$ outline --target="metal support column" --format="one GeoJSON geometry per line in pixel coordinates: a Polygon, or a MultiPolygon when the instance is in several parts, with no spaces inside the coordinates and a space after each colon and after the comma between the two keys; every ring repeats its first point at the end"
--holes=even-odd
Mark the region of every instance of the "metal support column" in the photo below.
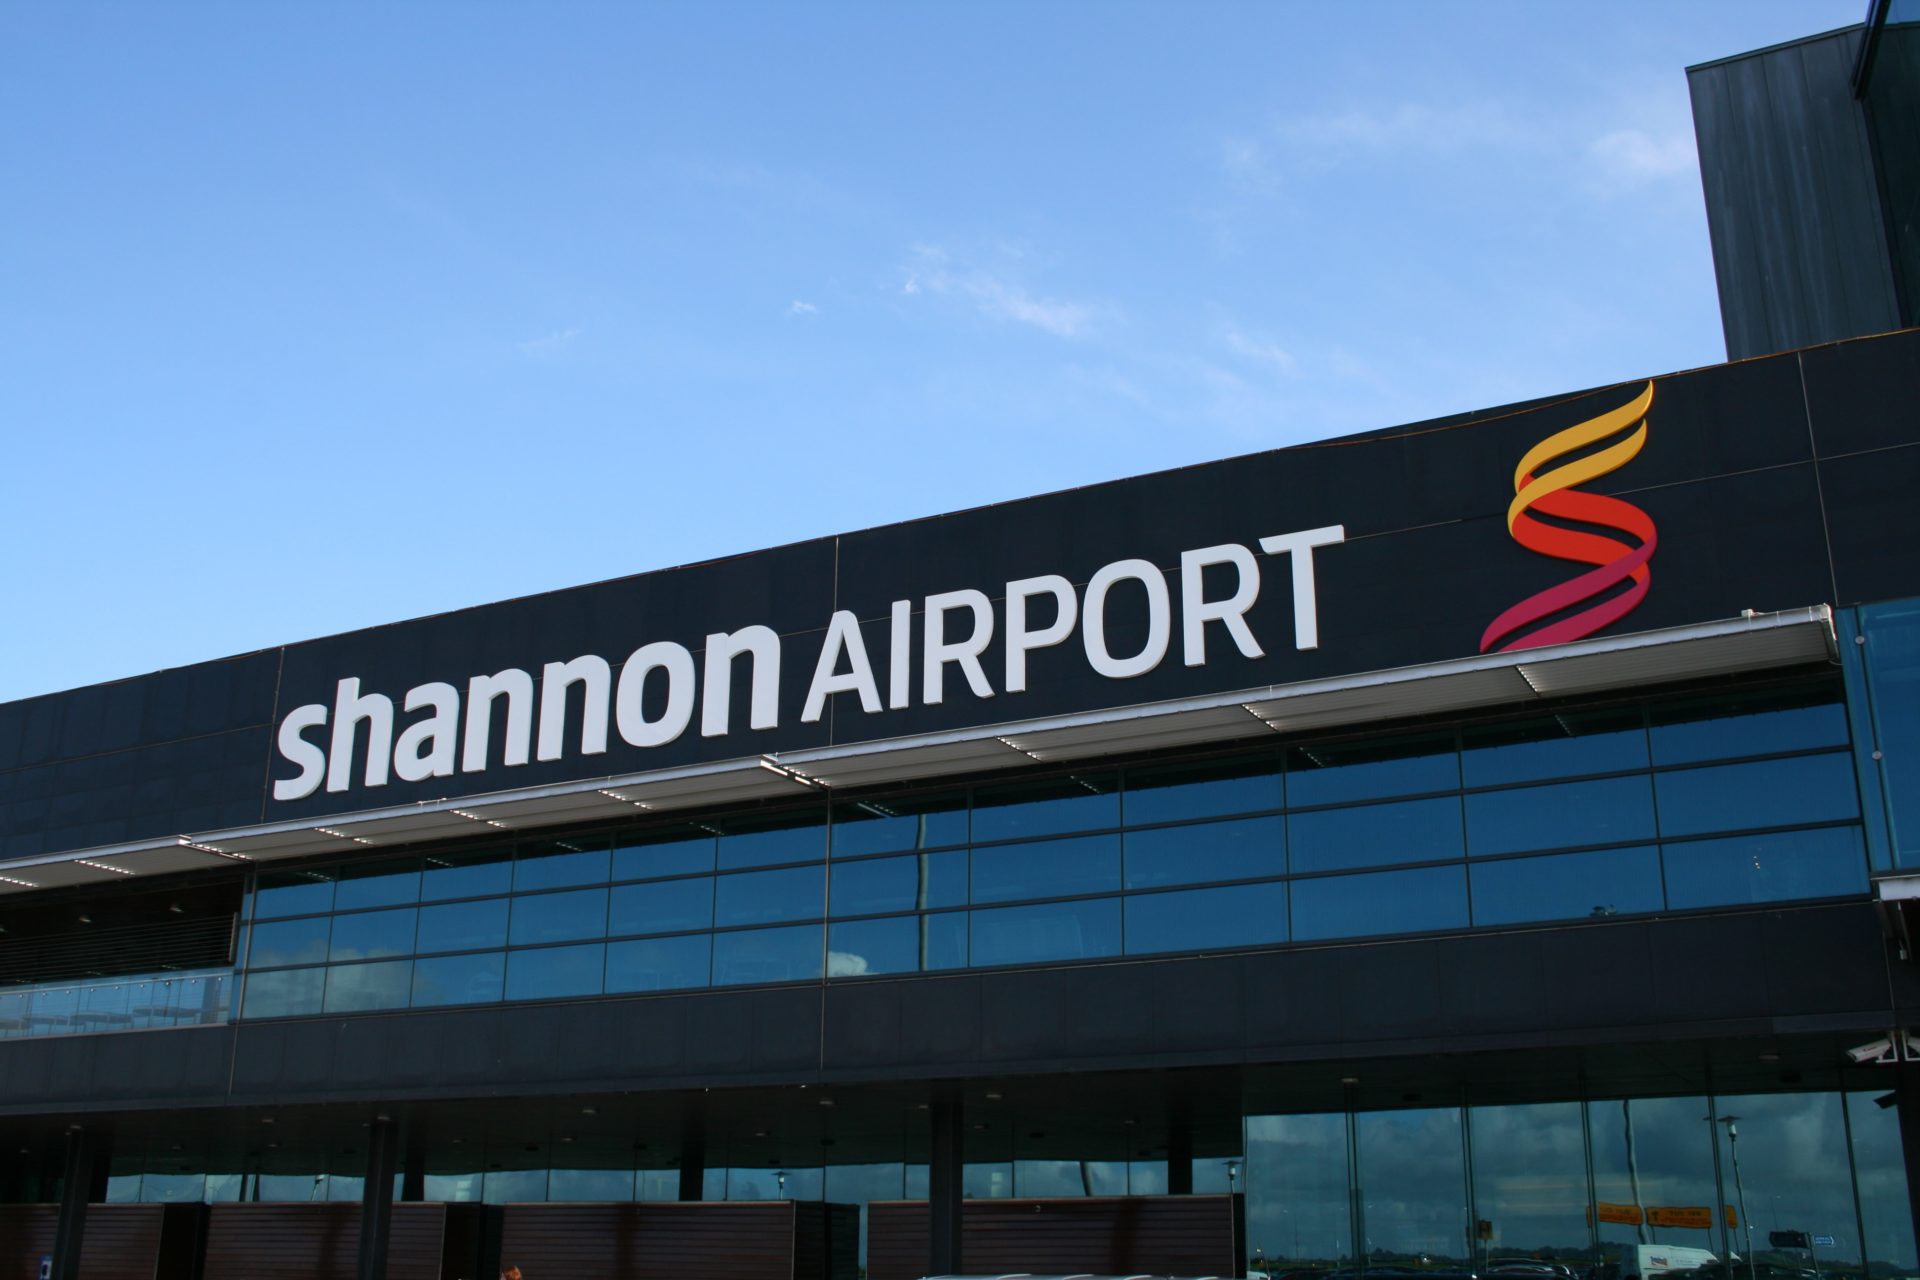
{"type": "Polygon", "coordinates": [[[105,1200],[111,1160],[109,1135],[75,1126],[66,1135],[62,1181],[62,1195],[53,1248],[51,1276],[55,1280],[78,1280],[88,1204],[105,1200]]]}
{"type": "Polygon", "coordinates": [[[363,1190],[357,1280],[386,1280],[389,1238],[393,1211],[394,1178],[399,1167],[399,1133],[397,1124],[385,1115],[374,1118],[369,1127],[367,1158],[363,1190]]]}
{"type": "Polygon", "coordinates": [[[1903,1062],[1897,1067],[1896,1104],[1898,1113],[1901,1147],[1910,1212],[1910,1219],[1916,1238],[1916,1248],[1920,1248],[1920,1064],[1903,1062]]]}
{"type": "Polygon", "coordinates": [[[1166,1141],[1167,1157],[1167,1176],[1166,1187],[1168,1195],[1189,1195],[1193,1193],[1193,1160],[1194,1154],[1192,1109],[1189,1099],[1177,1097],[1171,1100],[1168,1108],[1166,1141]]]}
{"type": "Polygon", "coordinates": [[[935,1089],[929,1104],[930,1131],[929,1154],[929,1275],[954,1275],[963,1272],[962,1225],[964,1175],[964,1107],[956,1086],[940,1086],[935,1089]]]}

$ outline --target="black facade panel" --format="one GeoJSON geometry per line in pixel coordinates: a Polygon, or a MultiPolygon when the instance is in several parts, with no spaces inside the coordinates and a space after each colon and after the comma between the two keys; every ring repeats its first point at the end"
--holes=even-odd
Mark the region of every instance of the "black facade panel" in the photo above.
{"type": "Polygon", "coordinates": [[[1920,489],[1920,446],[1910,445],[1822,461],[1820,468],[1837,576],[1836,601],[1842,605],[1920,595],[1920,565],[1913,554],[1914,496],[1920,489]]]}
{"type": "Polygon", "coordinates": [[[1915,438],[1913,395],[1920,386],[1920,331],[1909,331],[1866,342],[1851,342],[1817,347],[1798,353],[1804,378],[1811,429],[1819,458],[1824,459],[1913,443],[1915,438]]]}
{"type": "Polygon", "coordinates": [[[1851,76],[1862,28],[1854,28],[1690,69],[1689,80],[1714,259],[1729,358],[1737,360],[1823,342],[1893,330],[1900,322],[1865,118],[1852,93],[1851,76]]]}

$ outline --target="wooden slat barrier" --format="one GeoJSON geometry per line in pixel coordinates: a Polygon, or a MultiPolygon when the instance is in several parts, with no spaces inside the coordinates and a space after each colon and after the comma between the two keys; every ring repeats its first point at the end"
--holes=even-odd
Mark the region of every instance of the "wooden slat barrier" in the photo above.
{"type": "MultiPolygon", "coordinates": [[[[80,1269],[81,1280],[191,1280],[192,1248],[200,1207],[151,1204],[95,1204],[88,1206],[80,1269]],[[163,1250],[163,1243],[170,1230],[177,1238],[173,1247],[163,1250]]],[[[54,1204],[0,1205],[0,1280],[36,1280],[40,1258],[52,1252],[59,1210],[54,1204]]]]}
{"type": "MultiPolygon", "coordinates": [[[[203,1280],[355,1280],[358,1263],[361,1209],[358,1203],[247,1203],[221,1203],[211,1207],[203,1280]]],[[[388,1280],[456,1280],[456,1276],[443,1276],[447,1206],[439,1203],[395,1204],[388,1250],[388,1280]]]]}
{"type": "Polygon", "coordinates": [[[857,1209],[852,1206],[789,1202],[514,1203],[505,1207],[501,1246],[501,1265],[518,1265],[531,1280],[565,1277],[569,1280],[851,1280],[857,1243],[857,1209]]]}
{"type": "MultiPolygon", "coordinates": [[[[965,1201],[962,1212],[962,1269],[969,1274],[1074,1274],[1238,1275],[1243,1231],[1240,1196],[1158,1196],[965,1201]]],[[[926,1201],[872,1202],[868,1208],[867,1280],[909,1280],[926,1275],[929,1268],[929,1215],[926,1201]]]]}

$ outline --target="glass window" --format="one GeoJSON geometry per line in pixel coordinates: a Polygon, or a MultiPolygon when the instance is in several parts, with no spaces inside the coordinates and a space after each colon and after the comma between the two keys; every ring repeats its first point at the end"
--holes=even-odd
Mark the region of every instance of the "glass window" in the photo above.
{"type": "Polygon", "coordinates": [[[938,847],[966,843],[969,838],[968,811],[964,795],[901,799],[880,798],[837,805],[833,811],[832,851],[835,857],[938,847]]]}
{"type": "Polygon", "coordinates": [[[1645,769],[1649,762],[1647,736],[1640,707],[1630,709],[1564,713],[1528,720],[1467,727],[1463,732],[1462,773],[1466,787],[1495,786],[1584,775],[1645,769]]]}
{"type": "Polygon", "coordinates": [[[511,890],[514,870],[511,852],[507,850],[484,850],[461,854],[449,853],[430,855],[424,859],[421,898],[427,901],[505,894],[511,890]]]}
{"type": "Polygon", "coordinates": [[[604,944],[583,945],[509,952],[506,982],[506,1000],[548,999],[601,994],[604,965],[604,944]]]}
{"type": "Polygon", "coordinates": [[[1275,1274],[1284,1269],[1344,1269],[1350,1265],[1353,1239],[1346,1116],[1335,1114],[1249,1116],[1246,1121],[1245,1189],[1248,1250],[1273,1264],[1275,1274]]]}
{"type": "Polygon", "coordinates": [[[1681,703],[1653,703],[1651,737],[1653,763],[1657,766],[1847,745],[1848,737],[1844,710],[1831,689],[1824,686],[1809,689],[1742,691],[1681,703]]]}
{"type": "Polygon", "coordinates": [[[1858,817],[1857,790],[1850,756],[1831,754],[1678,770],[1656,775],[1660,831],[1665,837],[1847,819],[1858,817]]]}
{"type": "Polygon", "coordinates": [[[419,959],[414,962],[412,1002],[415,1007],[497,1002],[502,998],[505,963],[504,953],[493,953],[419,959]]]}
{"type": "Polygon", "coordinates": [[[408,1007],[410,993],[412,961],[405,960],[365,964],[338,965],[327,970],[324,1011],[332,1013],[408,1007]]]}
{"type": "Polygon", "coordinates": [[[334,918],[329,957],[333,961],[369,959],[410,954],[414,949],[416,914],[415,908],[398,909],[339,915],[334,918]]]}
{"type": "Polygon", "coordinates": [[[1656,838],[1652,783],[1645,774],[1469,794],[1465,797],[1468,849],[1476,856],[1580,845],[1652,840],[1656,838]]]}
{"type": "Polygon", "coordinates": [[[327,958],[331,917],[322,916],[305,919],[255,925],[252,931],[248,966],[256,968],[324,962],[327,958]]]}
{"type": "Polygon", "coordinates": [[[509,904],[508,899],[497,898],[425,907],[420,909],[416,949],[422,952],[470,950],[501,947],[507,943],[509,904]]]}
{"type": "Polygon", "coordinates": [[[1408,933],[1467,926],[1468,916],[1464,866],[1445,866],[1388,872],[1297,880],[1292,885],[1292,936],[1297,941],[1354,936],[1408,933]]]}
{"type": "Polygon", "coordinates": [[[550,1171],[548,1198],[556,1202],[606,1202],[629,1201],[634,1198],[635,1172],[630,1169],[570,1169],[556,1168],[550,1171]]]}
{"type": "Polygon", "coordinates": [[[822,926],[816,925],[730,932],[714,935],[713,986],[819,979],[822,966],[822,926]]]}
{"type": "Polygon", "coordinates": [[[529,895],[512,899],[510,938],[511,945],[521,945],[601,937],[605,934],[608,892],[605,888],[577,891],[529,895]]]}
{"type": "Polygon", "coordinates": [[[1563,1262],[1586,1260],[1591,1254],[1590,1216],[1586,1148],[1580,1102],[1475,1107],[1470,1112],[1474,1205],[1477,1218],[1488,1225],[1480,1243],[1488,1258],[1549,1256],[1563,1262]]]}
{"type": "Polygon", "coordinates": [[[1714,1098],[1723,1187],[1728,1202],[1746,1202],[1739,1232],[1729,1232],[1731,1249],[1766,1266],[1766,1272],[1803,1277],[1816,1273],[1807,1250],[1773,1243],[1772,1231],[1795,1231],[1831,1237],[1833,1244],[1818,1247],[1829,1267],[1843,1259],[1846,1269],[1856,1276],[1861,1253],[1852,1183],[1848,1170],[1846,1123],[1839,1093],[1822,1091],[1721,1096],[1714,1098]]]}
{"type": "Polygon", "coordinates": [[[574,840],[532,843],[520,847],[514,870],[514,892],[605,882],[609,877],[609,851],[606,842],[574,840]]]}
{"type": "Polygon", "coordinates": [[[1458,795],[1291,814],[1287,818],[1288,852],[1295,873],[1461,857],[1463,852],[1461,804],[1458,795]]]}
{"type": "Polygon", "coordinates": [[[770,819],[733,819],[724,823],[718,843],[718,866],[724,870],[824,859],[827,831],[824,813],[810,813],[770,819]]]}
{"type": "Polygon", "coordinates": [[[967,902],[968,855],[963,849],[949,852],[833,864],[831,881],[831,914],[855,915],[963,905],[967,902]]]}
{"type": "Polygon", "coordinates": [[[1273,882],[1217,888],[1136,895],[1125,898],[1125,943],[1128,954],[1182,951],[1209,951],[1284,942],[1288,933],[1287,885],[1273,882]]]}
{"type": "Polygon", "coordinates": [[[612,862],[614,880],[624,880],[708,872],[714,870],[717,839],[714,832],[688,825],[629,834],[616,841],[612,862]]]}
{"type": "Polygon", "coordinates": [[[706,933],[610,943],[608,947],[606,985],[607,993],[665,990],[704,987],[710,978],[711,936],[706,933]]]}
{"type": "Polygon", "coordinates": [[[830,928],[827,976],[840,977],[958,968],[966,965],[966,913],[948,912],[925,916],[910,916],[836,923],[830,928]]]}
{"type": "Polygon", "coordinates": [[[716,877],[715,922],[722,926],[751,924],[800,919],[819,918],[824,912],[826,883],[824,865],[813,865],[716,877]]]}
{"type": "Polygon", "coordinates": [[[1037,782],[979,788],[975,793],[971,837],[977,842],[1016,839],[1119,826],[1120,804],[1117,775],[1110,772],[1097,772],[1037,782]]]}
{"type": "Polygon", "coordinates": [[[417,857],[341,868],[333,908],[340,911],[411,904],[418,900],[421,880],[421,863],[417,857]]]}
{"type": "Polygon", "coordinates": [[[249,974],[245,990],[244,1017],[261,1018],[292,1016],[317,1013],[321,1011],[326,970],[318,968],[249,974]]]}
{"type": "Polygon", "coordinates": [[[1460,785],[1459,762],[1451,733],[1416,737],[1296,747],[1287,752],[1287,797],[1290,806],[1322,805],[1457,789],[1460,785]]]}
{"type": "Polygon", "coordinates": [[[972,854],[971,899],[974,903],[1109,892],[1120,888],[1120,837],[1116,834],[1062,839],[975,849],[972,854]]]}
{"type": "Polygon", "coordinates": [[[1120,900],[1111,899],[1065,902],[971,912],[970,928],[970,964],[977,966],[1022,964],[1117,955],[1121,945],[1120,900]]]}
{"type": "Polygon", "coordinates": [[[1221,880],[1246,879],[1282,875],[1286,872],[1285,821],[1280,816],[1131,831],[1124,836],[1125,886],[1132,889],[1221,880]]]}
{"type": "Polygon", "coordinates": [[[1123,803],[1127,825],[1177,821],[1280,809],[1284,802],[1281,755],[1271,752],[1252,757],[1127,770],[1123,803]]]}
{"type": "Polygon", "coordinates": [[[1730,1202],[1716,1197],[1711,1141],[1705,1120],[1711,1106],[1704,1096],[1595,1101],[1587,1104],[1593,1175],[1593,1195],[1598,1204],[1596,1231],[1606,1274],[1632,1278],[1640,1272],[1633,1250],[1645,1243],[1707,1248],[1722,1255],[1720,1232],[1647,1223],[1645,1210],[1657,1207],[1709,1207],[1730,1202]]]}
{"type": "Polygon", "coordinates": [[[1659,853],[1652,845],[1629,848],[1475,863],[1470,870],[1473,922],[1479,926],[1657,912],[1664,906],[1659,853]]]}
{"type": "Polygon", "coordinates": [[[254,901],[254,919],[331,911],[333,905],[334,875],[332,870],[323,871],[282,873],[264,873],[260,875],[254,901]]]}
{"type": "Polygon", "coordinates": [[[612,893],[608,932],[612,935],[668,932],[710,928],[714,921],[714,880],[709,875],[692,878],[614,887],[612,893]]]}
{"type": "Polygon", "coordinates": [[[1804,899],[1865,893],[1868,888],[1864,848],[1858,827],[1842,827],[1672,843],[1662,846],[1668,905],[1674,909],[1804,899]]]}
{"type": "Polygon", "coordinates": [[[1460,1110],[1449,1107],[1360,1113],[1353,1117],[1362,1191],[1367,1254],[1363,1261],[1369,1270],[1414,1258],[1431,1268],[1470,1271],[1472,1257],[1466,1235],[1468,1216],[1460,1110]]]}
{"type": "Polygon", "coordinates": [[[1893,865],[1900,868],[1920,867],[1920,603],[1910,601],[1864,607],[1860,612],[1867,699],[1870,703],[1874,742],[1860,745],[1878,750],[1881,759],[1877,763],[1869,757],[1865,764],[1877,769],[1885,800],[1893,854],[1893,865]]]}
{"type": "Polygon", "coordinates": [[[1850,1127],[1854,1171],[1865,1238],[1864,1251],[1873,1280],[1913,1274],[1918,1269],[1897,1109],[1876,1105],[1881,1089],[1846,1094],[1845,1101],[1850,1127]]]}

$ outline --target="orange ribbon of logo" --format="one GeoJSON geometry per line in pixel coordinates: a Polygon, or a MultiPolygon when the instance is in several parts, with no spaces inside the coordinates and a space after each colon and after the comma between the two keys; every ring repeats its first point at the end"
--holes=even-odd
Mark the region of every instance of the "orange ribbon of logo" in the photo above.
{"type": "Polygon", "coordinates": [[[1657,545],[1656,527],[1648,514],[1622,499],[1581,492],[1575,487],[1614,472],[1638,455],[1647,439],[1646,417],[1655,392],[1652,381],[1628,404],[1551,435],[1528,451],[1517,465],[1506,524],[1513,539],[1528,549],[1557,559],[1597,566],[1564,583],[1536,594],[1501,613],[1484,631],[1479,651],[1510,651],[1573,641],[1590,636],[1631,612],[1646,595],[1650,581],[1649,561],[1657,545]],[[1610,536],[1543,522],[1538,515],[1604,529],[1636,539],[1637,545],[1610,536]],[[1549,470],[1540,469],[1559,459],[1570,459],[1549,470]],[[1594,448],[1625,431],[1625,438],[1594,448]],[[1607,594],[1624,582],[1626,590],[1607,594]]]}

